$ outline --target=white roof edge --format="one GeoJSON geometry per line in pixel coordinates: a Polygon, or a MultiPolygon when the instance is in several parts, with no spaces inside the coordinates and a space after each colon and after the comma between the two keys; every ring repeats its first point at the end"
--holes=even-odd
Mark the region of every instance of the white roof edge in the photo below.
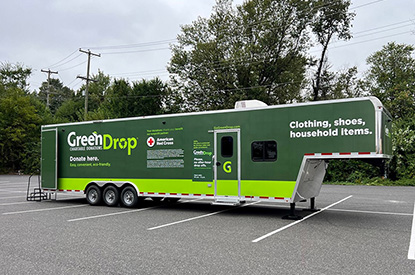
{"type": "Polygon", "coordinates": [[[380,100],[377,97],[371,96],[369,97],[368,97],[375,107],[379,107],[377,108],[383,107],[383,105],[380,100]]]}
{"type": "Polygon", "coordinates": [[[183,113],[167,114],[161,115],[141,116],[137,117],[119,118],[102,120],[88,121],[78,122],[62,123],[58,124],[42,125],[42,129],[45,128],[64,126],[80,125],[89,124],[101,123],[114,122],[135,120],[172,117],[193,115],[210,114],[219,113],[236,112],[253,111],[263,109],[267,109],[286,108],[302,106],[313,105],[319,105],[344,102],[361,101],[369,100],[373,103],[374,107],[383,106],[379,99],[373,96],[367,97],[350,98],[342,99],[336,99],[330,100],[314,101],[306,102],[275,105],[266,106],[258,108],[252,108],[230,109],[216,110],[195,112],[183,113]]]}

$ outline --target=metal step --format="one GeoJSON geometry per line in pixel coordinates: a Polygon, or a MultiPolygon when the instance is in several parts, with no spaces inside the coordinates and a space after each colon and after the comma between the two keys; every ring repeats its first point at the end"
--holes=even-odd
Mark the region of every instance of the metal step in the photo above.
{"type": "Polygon", "coordinates": [[[212,201],[212,205],[217,205],[234,206],[238,206],[242,204],[240,203],[244,203],[243,202],[236,198],[230,198],[222,197],[220,198],[216,198],[216,199],[213,203],[212,201]]]}
{"type": "Polygon", "coordinates": [[[33,176],[37,176],[34,174],[33,174],[29,177],[28,182],[27,193],[26,197],[27,201],[40,201],[45,200],[49,197],[48,196],[45,192],[44,193],[40,185],[40,175],[37,175],[38,180],[37,185],[39,187],[32,188],[33,192],[31,192],[31,186],[30,188],[31,182],[31,180],[33,176]]]}
{"type": "Polygon", "coordinates": [[[47,194],[43,192],[40,188],[34,188],[34,192],[32,192],[28,195],[27,196],[27,201],[37,201],[46,200],[47,198],[47,194]]]}
{"type": "Polygon", "coordinates": [[[234,202],[236,203],[228,202],[219,201],[215,201],[210,204],[215,205],[230,206],[239,206],[240,204],[240,202],[234,202]]]}

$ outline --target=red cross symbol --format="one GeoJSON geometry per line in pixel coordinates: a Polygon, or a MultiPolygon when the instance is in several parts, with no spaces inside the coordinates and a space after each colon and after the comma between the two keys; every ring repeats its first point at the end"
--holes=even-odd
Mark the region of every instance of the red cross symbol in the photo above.
{"type": "Polygon", "coordinates": [[[149,137],[147,140],[147,144],[149,147],[153,147],[155,145],[155,141],[153,137],[149,137]]]}

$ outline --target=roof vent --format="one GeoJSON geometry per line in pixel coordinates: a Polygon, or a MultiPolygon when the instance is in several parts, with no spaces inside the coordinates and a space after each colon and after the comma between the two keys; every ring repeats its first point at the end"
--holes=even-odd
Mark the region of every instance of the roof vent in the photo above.
{"type": "Polygon", "coordinates": [[[236,109],[255,108],[268,106],[267,104],[261,101],[257,100],[244,100],[242,101],[237,101],[235,104],[235,109],[236,109]]]}

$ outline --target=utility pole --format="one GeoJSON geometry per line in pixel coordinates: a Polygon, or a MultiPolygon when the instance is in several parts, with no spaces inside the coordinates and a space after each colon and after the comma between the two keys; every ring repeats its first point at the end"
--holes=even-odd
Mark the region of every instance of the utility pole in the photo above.
{"type": "Polygon", "coordinates": [[[50,88],[50,75],[53,74],[58,74],[58,72],[52,71],[50,69],[46,70],[43,70],[42,68],[41,72],[49,73],[48,74],[48,89],[46,93],[47,93],[47,102],[46,104],[49,109],[50,104],[49,100],[50,88]]]}
{"type": "Polygon", "coordinates": [[[85,77],[80,76],[76,77],[86,81],[85,94],[85,112],[84,117],[85,121],[87,119],[88,107],[88,90],[89,82],[94,80],[89,78],[90,70],[90,63],[91,55],[94,56],[101,57],[101,55],[99,54],[92,53],[88,48],[88,51],[87,51],[80,49],[79,50],[79,51],[88,55],[87,70],[87,76],[85,77]]]}

